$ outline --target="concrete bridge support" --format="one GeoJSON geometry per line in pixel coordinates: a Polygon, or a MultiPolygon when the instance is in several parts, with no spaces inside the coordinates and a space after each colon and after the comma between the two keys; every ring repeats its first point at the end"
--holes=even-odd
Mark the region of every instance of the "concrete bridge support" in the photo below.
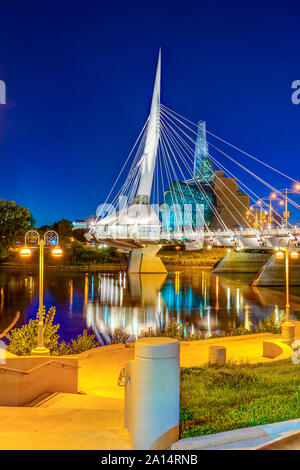
{"type": "MultiPolygon", "coordinates": [[[[255,278],[251,281],[250,285],[255,286],[285,286],[286,279],[285,272],[285,262],[280,259],[276,259],[275,255],[271,257],[268,262],[262,267],[260,271],[255,278]]],[[[296,259],[290,259],[289,282],[290,286],[300,286],[300,258],[296,259]]]]}
{"type": "Polygon", "coordinates": [[[267,262],[272,255],[267,253],[253,252],[240,252],[230,251],[220,260],[214,268],[212,272],[219,273],[238,273],[258,273],[261,269],[267,262]]]}
{"type": "Polygon", "coordinates": [[[160,248],[160,245],[149,245],[142,248],[133,248],[130,254],[127,270],[128,273],[158,273],[162,274],[167,273],[166,269],[160,258],[156,255],[160,248]]]}

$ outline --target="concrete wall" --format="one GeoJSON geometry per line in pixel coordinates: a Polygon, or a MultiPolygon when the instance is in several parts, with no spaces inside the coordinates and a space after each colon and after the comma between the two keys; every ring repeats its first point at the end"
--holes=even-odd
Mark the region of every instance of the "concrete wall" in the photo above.
{"type": "Polygon", "coordinates": [[[232,252],[227,252],[225,256],[218,262],[213,271],[213,272],[217,273],[236,272],[258,273],[261,269],[267,262],[272,254],[261,253],[257,252],[238,252],[230,251],[232,252]]]}
{"type": "MultiPolygon", "coordinates": [[[[256,277],[252,281],[250,285],[257,286],[285,286],[286,279],[285,274],[285,261],[276,259],[273,255],[266,264],[260,271],[256,277]]],[[[290,259],[290,267],[289,271],[290,275],[290,286],[300,286],[300,259],[294,260],[290,259]]]]}
{"type": "Polygon", "coordinates": [[[52,393],[57,392],[74,393],[78,393],[78,359],[66,357],[25,357],[6,358],[6,363],[0,367],[0,406],[21,406],[33,400],[43,393],[52,393]]]}

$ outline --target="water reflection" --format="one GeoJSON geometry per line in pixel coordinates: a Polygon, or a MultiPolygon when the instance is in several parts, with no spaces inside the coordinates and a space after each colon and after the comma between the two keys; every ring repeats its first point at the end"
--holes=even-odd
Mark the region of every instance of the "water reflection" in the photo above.
{"type": "MultiPolygon", "coordinates": [[[[168,275],[134,274],[129,275],[125,272],[72,272],[66,273],[48,270],[45,277],[45,304],[47,308],[53,305],[57,308],[56,320],[61,326],[59,331],[62,338],[68,340],[80,333],[85,327],[93,330],[102,344],[110,343],[113,328],[124,328],[134,340],[143,329],[160,327],[174,318],[180,323],[189,322],[188,330],[192,333],[197,329],[205,331],[207,338],[215,331],[227,330],[241,326],[249,330],[252,325],[257,325],[259,320],[274,312],[278,322],[285,316],[284,295],[280,291],[248,286],[249,280],[247,276],[231,279],[208,272],[195,270],[170,273],[168,275]]],[[[34,316],[38,308],[38,291],[37,272],[15,271],[0,271],[0,327],[4,328],[15,315],[17,310],[21,311],[20,325],[34,316]]],[[[295,317],[299,319],[300,307],[300,288],[292,288],[291,304],[295,317]]]]}

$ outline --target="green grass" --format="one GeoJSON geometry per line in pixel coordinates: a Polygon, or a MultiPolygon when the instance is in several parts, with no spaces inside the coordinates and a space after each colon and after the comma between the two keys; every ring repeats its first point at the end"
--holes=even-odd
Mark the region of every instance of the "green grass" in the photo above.
{"type": "Polygon", "coordinates": [[[297,418],[300,418],[300,367],[288,360],[273,363],[253,365],[248,364],[242,365],[229,364],[224,367],[216,366],[189,368],[181,370],[180,438],[203,435],[297,418]]]}
{"type": "Polygon", "coordinates": [[[161,259],[165,265],[192,266],[214,266],[226,253],[228,249],[220,248],[204,249],[192,251],[177,251],[168,249],[168,247],[164,247],[159,251],[158,255],[161,259]]]}

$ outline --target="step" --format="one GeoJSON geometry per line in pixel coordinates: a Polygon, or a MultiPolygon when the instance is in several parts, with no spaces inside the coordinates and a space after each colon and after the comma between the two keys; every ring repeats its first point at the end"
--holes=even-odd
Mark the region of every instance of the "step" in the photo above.
{"type": "Polygon", "coordinates": [[[86,396],[74,395],[78,400],[77,404],[68,397],[60,397],[52,405],[45,407],[41,406],[35,407],[0,407],[1,430],[0,435],[0,450],[14,449],[43,450],[47,449],[54,450],[80,450],[99,449],[123,450],[132,448],[128,432],[123,426],[123,412],[119,409],[104,409],[105,401],[97,400],[98,404],[102,405],[103,409],[97,409],[95,400],[86,400],[86,396]],[[58,407],[59,402],[64,405],[66,407],[58,407]],[[81,409],[77,407],[80,402],[81,409]]]}
{"type": "Polygon", "coordinates": [[[24,405],[26,407],[45,407],[49,406],[60,398],[60,395],[64,395],[61,393],[57,393],[59,392],[53,393],[49,393],[47,392],[40,395],[33,400],[24,405]]]}

